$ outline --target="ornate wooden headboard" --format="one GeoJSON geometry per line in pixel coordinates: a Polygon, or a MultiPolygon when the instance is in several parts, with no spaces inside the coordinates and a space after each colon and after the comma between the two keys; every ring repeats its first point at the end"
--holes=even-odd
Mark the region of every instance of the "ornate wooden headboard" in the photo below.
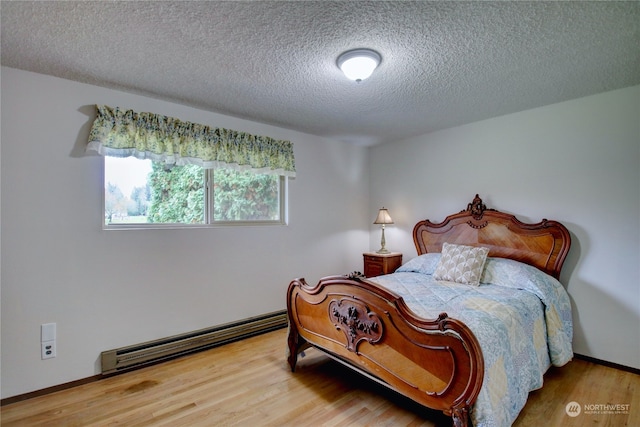
{"type": "Polygon", "coordinates": [[[515,216],[492,209],[487,209],[477,194],[472,202],[461,212],[447,216],[442,223],[433,223],[427,219],[416,224],[413,231],[414,241],[418,254],[433,252],[441,252],[443,242],[486,247],[490,249],[489,256],[513,259],[533,266],[559,279],[561,269],[571,244],[570,234],[563,224],[545,219],[538,223],[529,224],[519,221],[515,216]]]}

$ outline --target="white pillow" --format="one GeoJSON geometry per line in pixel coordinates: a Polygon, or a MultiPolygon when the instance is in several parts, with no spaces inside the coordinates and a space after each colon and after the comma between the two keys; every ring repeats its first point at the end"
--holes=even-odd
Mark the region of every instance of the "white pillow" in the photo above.
{"type": "Polygon", "coordinates": [[[441,257],[441,253],[426,253],[412,259],[397,269],[396,272],[414,272],[421,273],[427,275],[432,275],[434,272],[437,264],[441,257]]]}
{"type": "Polygon", "coordinates": [[[442,255],[433,275],[436,280],[449,281],[464,284],[478,286],[489,251],[487,247],[475,247],[455,244],[443,243],[442,251],[442,255]]]}

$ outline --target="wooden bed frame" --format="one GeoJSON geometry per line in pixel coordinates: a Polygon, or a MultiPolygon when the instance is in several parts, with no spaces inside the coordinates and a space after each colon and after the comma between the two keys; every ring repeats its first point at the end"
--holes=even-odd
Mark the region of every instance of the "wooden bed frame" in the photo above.
{"type": "MultiPolygon", "coordinates": [[[[483,382],[484,360],[480,346],[472,331],[463,323],[442,313],[435,319],[422,319],[412,313],[400,296],[356,274],[325,277],[315,286],[310,286],[301,278],[292,281],[288,288],[287,303],[289,324],[288,343],[288,363],[294,372],[299,352],[312,346],[321,350],[334,359],[427,407],[442,411],[453,418],[453,423],[456,427],[468,425],[471,405],[475,402],[483,382]]],[[[430,252],[440,252],[443,242],[489,247],[489,256],[514,259],[534,266],[558,279],[571,243],[569,232],[561,223],[544,219],[539,224],[522,223],[512,215],[486,208],[477,194],[473,201],[462,212],[450,215],[441,224],[425,220],[417,223],[412,231],[418,255],[430,252]]]]}

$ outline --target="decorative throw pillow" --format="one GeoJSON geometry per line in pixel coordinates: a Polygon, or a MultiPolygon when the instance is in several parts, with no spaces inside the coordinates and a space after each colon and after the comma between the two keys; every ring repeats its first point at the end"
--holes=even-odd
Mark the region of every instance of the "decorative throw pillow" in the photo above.
{"type": "Polygon", "coordinates": [[[449,281],[464,284],[478,286],[489,251],[489,249],[484,247],[476,247],[444,243],[442,249],[442,255],[433,275],[436,280],[449,281]]]}

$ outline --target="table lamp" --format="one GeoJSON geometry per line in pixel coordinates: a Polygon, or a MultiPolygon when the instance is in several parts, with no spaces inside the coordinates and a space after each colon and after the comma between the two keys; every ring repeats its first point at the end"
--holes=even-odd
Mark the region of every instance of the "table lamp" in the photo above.
{"type": "Polygon", "coordinates": [[[389,214],[387,209],[383,207],[379,211],[377,217],[374,222],[374,224],[381,224],[382,226],[381,249],[376,252],[380,254],[386,254],[391,252],[385,248],[385,242],[385,232],[384,234],[386,224],[392,224],[394,223],[392,219],[389,214]]]}

